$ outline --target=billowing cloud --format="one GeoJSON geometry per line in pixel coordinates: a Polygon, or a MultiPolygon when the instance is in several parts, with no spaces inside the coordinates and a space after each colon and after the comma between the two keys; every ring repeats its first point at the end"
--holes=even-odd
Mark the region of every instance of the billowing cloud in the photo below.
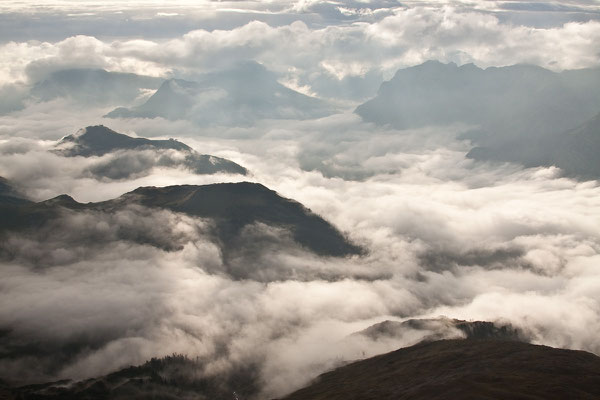
{"type": "Polygon", "coordinates": [[[394,13],[374,22],[312,27],[300,20],[279,26],[253,21],[229,30],[193,30],[181,36],[162,41],[147,39],[129,39],[103,40],[88,36],[73,36],[57,42],[10,42],[2,44],[1,49],[7,55],[0,66],[0,78],[5,82],[34,82],[59,69],[90,67],[155,76],[192,77],[198,73],[226,68],[246,59],[256,60],[277,73],[283,82],[325,97],[335,97],[336,91],[357,98],[372,96],[378,83],[400,67],[418,64],[429,59],[462,63],[474,62],[481,67],[529,63],[557,70],[599,66],[600,22],[592,20],[585,22],[567,22],[559,26],[540,28],[503,22],[493,14],[447,6],[442,8],[398,8],[394,13]],[[370,84],[362,86],[364,80],[370,84]]]}
{"type": "MultiPolygon", "coordinates": [[[[394,340],[348,339],[348,335],[381,320],[443,315],[466,319],[503,320],[525,330],[535,342],[598,352],[597,344],[586,327],[600,325],[600,309],[596,308],[597,278],[594,268],[600,246],[597,228],[600,190],[596,183],[562,179],[554,168],[527,169],[512,165],[492,166],[464,159],[468,146],[452,138],[465,127],[457,126],[400,131],[364,123],[351,113],[313,121],[265,121],[254,127],[221,129],[219,139],[210,128],[203,131],[179,121],[137,120],[117,122],[146,137],[178,131],[192,147],[222,154],[248,166],[254,179],[324,216],[370,250],[367,255],[347,260],[314,257],[290,241],[285,232],[258,224],[247,227],[226,263],[202,227],[206,223],[176,214],[130,209],[113,215],[91,214],[68,218],[40,236],[16,236],[6,244],[18,257],[1,262],[10,279],[3,282],[1,318],[12,343],[43,343],[47,353],[33,347],[29,356],[4,361],[4,371],[29,370],[20,378],[32,381],[65,377],[84,378],[174,352],[200,356],[208,374],[224,373],[240,365],[258,365],[263,395],[277,396],[302,385],[340,360],[364,357],[413,343],[425,334],[410,334],[394,340]],[[367,171],[358,180],[343,180],[339,172],[367,171]],[[96,237],[94,247],[80,240],[96,237]],[[322,167],[335,164],[336,175],[322,167]]],[[[181,171],[170,175],[161,169],[144,178],[124,182],[92,181],[80,174],[82,166],[45,151],[45,141],[12,138],[1,146],[7,160],[1,170],[39,199],[65,192],[74,193],[79,201],[108,199],[140,185],[219,182],[220,177],[198,178],[181,171]]],[[[32,136],[49,134],[42,129],[28,132],[32,136]]]]}
{"type": "MultiPolygon", "coordinates": [[[[592,18],[542,26],[509,22],[507,2],[406,2],[397,7],[389,1],[349,2],[267,2],[253,10],[247,2],[228,2],[229,12],[207,2],[197,5],[218,14],[243,15],[233,23],[190,28],[159,39],[150,35],[107,37],[64,34],[56,40],[3,42],[0,75],[5,102],[0,109],[0,175],[9,179],[18,190],[38,202],[66,192],[81,202],[109,200],[140,186],[255,181],[300,202],[335,225],[369,252],[351,258],[317,257],[293,241],[288,229],[259,223],[247,225],[225,255],[209,231],[215,222],[165,210],[133,206],[111,213],[96,211],[66,213],[37,232],[16,232],[2,242],[0,296],[0,378],[18,383],[95,376],[157,356],[182,353],[201,359],[207,377],[251,365],[258,371],[259,398],[274,398],[303,385],[319,373],[348,360],[366,357],[419,341],[426,333],[409,332],[404,337],[379,340],[351,334],[381,321],[445,315],[452,318],[506,321],[521,329],[536,343],[600,352],[595,334],[600,326],[598,255],[600,251],[600,188],[597,181],[582,182],[562,177],[557,167],[526,168],[513,164],[490,164],[464,158],[471,146],[456,137],[473,127],[462,124],[402,130],[368,124],[350,111],[305,121],[259,119],[246,126],[198,125],[186,120],[102,118],[117,105],[80,105],[65,97],[37,103],[26,96],[27,86],[63,68],[94,68],[187,79],[252,58],[277,75],[281,82],[315,96],[326,97],[348,109],[377,90],[379,82],[401,67],[432,59],[490,66],[527,62],[555,69],[599,66],[600,24],[592,18]],[[48,151],[55,141],[84,127],[101,123],[119,132],[146,137],[178,138],[197,151],[233,160],[251,171],[251,176],[214,175],[200,176],[181,168],[167,168],[156,159],[166,154],[138,151],[92,157],[64,157],[48,151]],[[114,179],[97,179],[108,171],[114,179]]],[[[83,12],[89,3],[56,2],[52,13],[83,12]]],[[[150,14],[180,22],[177,8],[152,9],[150,14]]],[[[111,2],[102,12],[131,12],[134,3],[111,2]]],[[[592,2],[562,2],[590,15],[598,8],[592,2]]],[[[3,2],[2,14],[17,3],[3,2]]],[[[529,1],[527,9],[548,7],[529,1]]]]}

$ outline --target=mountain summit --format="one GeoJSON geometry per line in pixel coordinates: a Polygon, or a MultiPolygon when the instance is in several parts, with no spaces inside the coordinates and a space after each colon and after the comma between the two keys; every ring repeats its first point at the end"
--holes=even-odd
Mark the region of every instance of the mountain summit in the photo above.
{"type": "Polygon", "coordinates": [[[179,151],[193,151],[190,147],[174,139],[164,140],[154,140],[143,138],[135,138],[124,134],[118,133],[102,125],[89,126],[80,130],[74,134],[66,136],[57,144],[56,151],[62,155],[67,156],[101,156],[107,153],[119,150],[144,149],[171,149],[179,151]]]}
{"type": "Polygon", "coordinates": [[[226,159],[204,154],[200,154],[185,144],[174,139],[162,140],[153,140],[145,138],[136,138],[116,132],[102,125],[86,127],[71,135],[66,136],[58,142],[54,149],[55,153],[68,157],[79,156],[85,157],[100,156],[113,153],[114,157],[102,164],[95,166],[90,172],[94,175],[106,178],[117,179],[126,177],[135,172],[130,166],[148,169],[154,167],[183,167],[197,174],[204,174],[225,173],[247,175],[247,170],[238,164],[226,159]],[[152,154],[140,154],[145,151],[152,154]],[[131,162],[133,157],[135,162],[131,162]]]}
{"type": "Polygon", "coordinates": [[[399,70],[391,80],[382,84],[376,97],[359,106],[355,110],[364,120],[401,129],[438,125],[465,124],[473,127],[460,138],[470,140],[474,146],[467,157],[483,161],[516,162],[528,167],[557,166],[568,176],[587,179],[600,178],[600,146],[597,114],[600,107],[600,69],[583,69],[557,73],[533,65],[518,65],[482,69],[472,64],[460,65],[430,61],[421,65],[399,70]]]}
{"type": "Polygon", "coordinates": [[[299,93],[279,83],[275,74],[256,62],[241,62],[231,69],[207,74],[199,77],[199,81],[190,81],[179,79],[166,80],[155,93],[144,104],[130,108],[118,108],[105,115],[111,118],[155,118],[160,117],[173,120],[185,119],[204,124],[221,124],[246,125],[258,119],[306,119],[324,117],[336,111],[325,101],[299,93]]]}
{"type": "Polygon", "coordinates": [[[392,79],[382,84],[376,97],[357,107],[355,111],[365,120],[381,124],[388,124],[401,129],[457,123],[478,125],[488,135],[499,140],[506,137],[548,135],[565,131],[592,117],[600,108],[600,69],[586,69],[557,73],[532,65],[517,65],[482,69],[472,64],[458,66],[454,63],[444,64],[437,61],[429,61],[420,65],[398,70],[392,79]]]}
{"type": "Polygon", "coordinates": [[[311,251],[324,256],[345,256],[361,253],[361,249],[347,241],[335,227],[294,200],[284,198],[261,184],[246,182],[239,183],[226,183],[198,186],[190,185],[172,186],[160,188],[154,187],[141,187],[114,201],[132,201],[148,207],[158,207],[199,217],[216,219],[218,236],[222,243],[230,243],[243,227],[257,222],[289,229],[292,233],[294,240],[311,251]]]}
{"type": "Polygon", "coordinates": [[[600,358],[588,352],[559,349],[514,341],[482,340],[463,340],[459,339],[427,342],[350,364],[322,375],[310,385],[287,396],[284,400],[340,400],[344,399],[371,400],[413,399],[418,400],[455,399],[597,399],[600,395],[600,358]]]}
{"type": "MultiPolygon", "coordinates": [[[[147,245],[169,251],[180,249],[183,245],[178,236],[167,231],[155,236],[153,231],[137,230],[128,225],[128,221],[140,218],[151,218],[158,211],[169,211],[192,217],[189,223],[199,230],[198,235],[186,240],[201,240],[211,242],[220,250],[226,273],[237,279],[252,278],[258,280],[280,279],[291,274],[298,278],[310,274],[310,270],[304,271],[287,270],[277,262],[276,253],[296,253],[301,249],[320,256],[343,257],[362,254],[364,249],[353,244],[334,226],[296,201],[282,197],[275,192],[258,183],[243,182],[203,185],[186,185],[162,187],[142,187],[111,200],[95,203],[79,203],[65,194],[39,203],[8,204],[0,208],[0,218],[4,222],[0,228],[0,236],[18,233],[33,236],[58,229],[67,229],[72,218],[90,216],[110,221],[110,231],[117,235],[106,237],[107,245],[116,240],[147,245]],[[126,219],[112,218],[120,213],[133,214],[126,219]],[[264,259],[256,259],[263,253],[270,255],[264,259]]],[[[97,247],[103,245],[102,233],[82,229],[71,240],[85,246],[93,245],[97,247]]],[[[11,250],[0,247],[0,257],[12,257],[11,250]]],[[[42,258],[36,262],[40,265],[50,262],[42,258]]],[[[66,235],[74,233],[67,230],[66,235]]]]}

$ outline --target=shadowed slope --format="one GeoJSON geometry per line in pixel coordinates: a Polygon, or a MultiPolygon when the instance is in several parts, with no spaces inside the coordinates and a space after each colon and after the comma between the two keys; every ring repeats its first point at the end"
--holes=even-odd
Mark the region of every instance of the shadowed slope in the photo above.
{"type": "Polygon", "coordinates": [[[527,335],[507,323],[496,323],[485,321],[467,321],[442,317],[433,319],[411,319],[404,321],[393,321],[387,320],[373,325],[361,331],[355,333],[354,335],[362,335],[374,340],[378,340],[382,338],[400,338],[408,331],[413,331],[430,332],[423,340],[429,341],[463,337],[469,339],[525,340],[527,335]]]}
{"type": "Polygon", "coordinates": [[[360,248],[349,243],[335,227],[297,202],[280,196],[275,192],[260,184],[245,182],[239,183],[227,183],[199,186],[185,185],[160,188],[152,187],[139,188],[123,197],[126,202],[132,200],[149,207],[159,207],[200,217],[216,219],[219,239],[226,244],[245,226],[257,222],[289,228],[297,242],[320,255],[341,256],[361,253],[360,248]]]}
{"type": "Polygon", "coordinates": [[[136,138],[116,132],[102,125],[90,126],[80,130],[77,134],[65,136],[56,146],[56,152],[65,156],[101,156],[107,153],[119,150],[126,150],[147,148],[180,150],[191,151],[190,147],[174,139],[164,140],[152,140],[144,138],[136,138]]]}
{"type": "Polygon", "coordinates": [[[427,342],[350,364],[322,375],[311,385],[286,396],[286,400],[331,400],[438,399],[597,399],[600,395],[600,358],[588,352],[558,349],[511,341],[485,340],[446,340],[448,341],[427,342]]]}
{"type": "Polygon", "coordinates": [[[154,358],[142,365],[125,368],[105,376],[77,382],[67,380],[49,383],[24,386],[6,390],[7,394],[23,400],[44,399],[64,400],[87,399],[91,400],[126,399],[193,399],[197,400],[220,399],[235,400],[234,393],[238,393],[244,397],[257,391],[258,374],[255,366],[249,365],[245,368],[239,368],[222,375],[205,376],[204,367],[201,362],[179,355],[175,355],[158,359],[154,358]]]}
{"type": "MultiPolygon", "coordinates": [[[[254,223],[261,223],[289,231],[296,242],[316,254],[328,256],[344,256],[362,253],[362,249],[352,244],[332,225],[297,202],[280,196],[276,192],[256,183],[243,182],[199,186],[189,185],[162,187],[145,187],[139,188],[116,199],[103,202],[81,204],[65,194],[43,202],[20,205],[8,205],[0,208],[0,217],[3,221],[0,232],[14,230],[26,231],[39,229],[45,224],[61,218],[64,213],[93,211],[113,213],[128,206],[137,205],[153,208],[165,209],[193,216],[211,219],[214,223],[214,236],[226,254],[235,245],[235,241],[243,228],[254,223]]],[[[122,239],[137,241],[138,237],[122,239]]]]}
{"type": "Polygon", "coordinates": [[[30,202],[26,198],[13,188],[8,180],[0,176],[0,207],[6,205],[20,205],[25,204],[30,202]]]}

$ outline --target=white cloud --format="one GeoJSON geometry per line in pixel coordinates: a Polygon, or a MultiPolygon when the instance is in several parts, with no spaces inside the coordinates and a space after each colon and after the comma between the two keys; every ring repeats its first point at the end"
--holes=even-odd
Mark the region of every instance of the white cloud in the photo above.
{"type": "MultiPolygon", "coordinates": [[[[454,139],[464,125],[401,131],[366,124],[350,112],[310,121],[260,121],[249,127],[200,127],[184,121],[157,119],[104,120],[100,117],[110,109],[80,109],[61,98],[0,116],[0,172],[37,201],[67,192],[80,201],[103,201],[144,185],[197,184],[244,180],[256,181],[302,203],[329,220],[371,251],[367,256],[348,260],[321,259],[293,246],[281,231],[254,225],[245,232],[250,237],[277,237],[282,248],[270,248],[255,257],[253,266],[297,272],[293,278],[266,282],[235,280],[225,274],[219,249],[202,234],[203,221],[168,212],[146,213],[137,209],[106,217],[95,213],[65,220],[73,229],[47,239],[15,236],[9,244],[24,259],[49,252],[52,267],[40,273],[25,262],[3,259],[0,298],[0,325],[13,327],[21,340],[46,341],[58,350],[89,337],[78,357],[64,361],[50,376],[27,360],[2,360],[5,370],[30,371],[23,379],[86,377],[175,352],[207,357],[209,371],[219,371],[233,364],[260,360],[266,398],[281,395],[334,365],[336,359],[352,359],[393,349],[411,341],[367,342],[347,340],[347,335],[385,319],[444,315],[467,319],[506,320],[527,330],[536,342],[600,352],[595,334],[600,326],[598,255],[600,251],[600,188],[597,183],[559,178],[555,168],[526,169],[510,164],[494,166],[464,159],[468,146],[454,139]],[[149,175],[126,181],[99,181],[81,173],[96,160],[67,159],[45,152],[53,140],[99,122],[124,133],[155,137],[177,137],[200,152],[228,158],[250,169],[251,177],[193,176],[185,171],[156,169],[149,175]],[[115,238],[115,223],[179,245],[171,251],[115,238]],[[70,246],[82,231],[107,240],[94,248],[70,246]],[[229,354],[217,351],[225,342],[229,354]]],[[[374,71],[389,75],[398,68],[432,58],[444,61],[474,62],[482,66],[529,62],[556,69],[599,66],[600,24],[593,21],[543,28],[510,25],[492,14],[501,2],[478,2],[476,12],[466,3],[433,2],[427,7],[399,9],[381,19],[320,27],[301,21],[279,25],[255,21],[232,29],[198,30],[167,40],[121,38],[111,40],[79,35],[55,42],[2,43],[0,83],[32,82],[55,70],[68,67],[96,67],[144,74],[189,76],[251,58],[279,73],[282,80],[312,93],[331,93],[374,71]]],[[[87,8],[70,2],[54,2],[56,8],[87,8]]],[[[310,13],[317,2],[295,4],[310,13]]],[[[269,3],[280,11],[291,4],[269,3]]]]}
{"type": "MultiPolygon", "coordinates": [[[[116,221],[150,234],[157,240],[170,234],[181,248],[169,252],[124,241],[108,242],[97,250],[60,244],[70,237],[53,235],[53,242],[11,241],[24,257],[32,257],[47,248],[56,264],[41,275],[20,264],[2,262],[10,280],[3,280],[3,287],[19,289],[2,291],[11,301],[1,301],[0,322],[18,327],[21,337],[53,338],[58,347],[76,340],[76,333],[103,332],[102,344],[57,368],[57,377],[86,377],[176,351],[206,357],[209,372],[218,372],[238,363],[260,362],[266,396],[277,396],[303,384],[338,361],[376,354],[418,340],[419,336],[383,342],[346,340],[347,335],[384,319],[440,315],[468,319],[505,320],[524,328],[536,342],[599,352],[590,327],[600,326],[597,261],[600,244],[600,187],[594,182],[583,183],[556,177],[551,169],[523,170],[514,166],[492,167],[464,159],[464,145],[451,139],[453,127],[399,132],[363,123],[355,116],[344,114],[313,121],[262,121],[257,127],[202,129],[182,121],[148,120],[113,121],[112,128],[141,136],[177,136],[197,150],[231,158],[250,169],[250,178],[301,202],[349,233],[352,239],[369,247],[369,256],[348,260],[323,259],[305,254],[282,241],[251,260],[266,272],[297,271],[295,278],[266,283],[233,280],[222,274],[222,261],[216,248],[193,227],[196,220],[166,213],[119,214],[105,220],[96,214],[72,221],[78,238],[88,229],[96,237],[112,238],[116,221]],[[339,168],[367,169],[375,174],[354,182],[299,169],[298,156],[304,152],[335,161],[339,168]],[[216,350],[224,342],[230,350],[227,357],[216,350]]],[[[5,137],[1,170],[39,198],[68,191],[81,201],[108,199],[138,186],[214,182],[232,178],[195,176],[158,170],[146,178],[122,182],[99,182],[79,175],[84,163],[42,153],[48,142],[5,137]]],[[[34,138],[76,131],[65,127],[85,123],[87,116],[71,116],[57,124],[49,108],[47,113],[30,113],[28,118],[2,117],[6,132],[23,132],[34,138]]],[[[248,235],[286,236],[253,226],[248,235]]],[[[24,363],[33,376],[48,376],[24,363]]],[[[58,102],[46,106],[63,107],[58,102]]]]}
{"type": "Polygon", "coordinates": [[[76,36],[55,43],[41,42],[18,43],[12,42],[3,44],[0,49],[6,56],[0,66],[1,82],[34,81],[57,69],[71,67],[94,67],[157,76],[179,75],[190,76],[201,72],[223,68],[245,59],[254,59],[280,74],[283,80],[294,81],[301,87],[310,87],[313,93],[328,92],[344,83],[339,81],[346,77],[360,77],[372,71],[381,71],[388,77],[400,67],[418,64],[429,59],[462,63],[473,62],[482,67],[526,63],[539,65],[556,70],[600,66],[600,22],[590,21],[584,23],[572,22],[553,28],[536,28],[503,23],[492,14],[460,10],[450,6],[439,9],[421,8],[398,9],[394,14],[372,23],[365,22],[322,28],[312,28],[299,21],[284,26],[272,26],[258,20],[230,30],[194,30],[180,37],[160,42],[147,39],[123,39],[107,42],[92,37],[76,36]]]}

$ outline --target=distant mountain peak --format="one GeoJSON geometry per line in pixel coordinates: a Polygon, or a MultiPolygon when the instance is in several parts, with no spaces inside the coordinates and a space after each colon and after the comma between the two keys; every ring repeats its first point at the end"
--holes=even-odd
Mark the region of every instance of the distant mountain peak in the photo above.
{"type": "Polygon", "coordinates": [[[63,137],[63,139],[69,136],[76,138],[80,137],[86,134],[87,132],[87,127],[85,128],[81,128],[77,130],[74,134],[63,137]]]}
{"type": "Polygon", "coordinates": [[[40,203],[49,206],[55,206],[55,205],[67,207],[71,207],[80,205],[80,203],[78,202],[72,197],[66,194],[62,194],[53,198],[46,200],[40,203]]]}
{"type": "Polygon", "coordinates": [[[189,95],[193,94],[193,91],[198,89],[198,83],[181,79],[172,78],[163,82],[155,94],[163,94],[166,92],[171,92],[175,94],[185,95],[189,95]]]}
{"type": "Polygon", "coordinates": [[[137,138],[119,133],[103,125],[96,125],[80,129],[74,134],[63,137],[55,147],[55,151],[60,154],[66,156],[101,156],[107,153],[119,150],[129,150],[143,148],[156,148],[192,151],[190,147],[178,141],[172,139],[168,140],[152,140],[144,138],[137,138]]]}
{"type": "Polygon", "coordinates": [[[98,135],[104,135],[108,136],[113,135],[120,135],[117,132],[101,124],[99,125],[93,125],[78,129],[74,134],[66,136],[69,137],[80,138],[85,136],[98,135]]]}
{"type": "Polygon", "coordinates": [[[372,340],[400,338],[410,331],[420,331],[426,334],[422,340],[428,340],[426,341],[463,337],[469,339],[487,339],[510,340],[525,340],[526,336],[522,331],[514,327],[508,323],[481,321],[468,321],[443,317],[438,318],[418,319],[411,319],[404,321],[395,321],[387,320],[373,325],[365,329],[354,334],[371,338],[372,340]]]}
{"type": "Polygon", "coordinates": [[[277,75],[256,62],[241,62],[229,69],[211,72],[197,77],[192,81],[172,78],[164,81],[157,91],[143,104],[129,108],[119,107],[105,115],[110,118],[163,118],[173,120],[183,119],[204,124],[222,124],[247,125],[258,119],[299,119],[320,118],[334,113],[335,109],[327,102],[298,92],[279,83],[277,75]]]}
{"type": "Polygon", "coordinates": [[[444,64],[437,61],[428,61],[423,64],[398,70],[392,79],[381,84],[376,96],[357,107],[355,111],[363,120],[381,125],[388,125],[401,130],[436,126],[441,127],[463,124],[469,126],[470,132],[458,138],[469,140],[474,147],[466,157],[484,161],[517,162],[527,167],[558,166],[568,176],[597,179],[600,175],[600,163],[597,155],[600,148],[600,138],[589,134],[590,130],[580,125],[584,121],[590,121],[587,126],[595,125],[593,118],[600,108],[600,74],[597,69],[572,70],[559,73],[534,65],[522,64],[500,67],[490,67],[483,69],[471,64],[459,66],[453,63],[444,64]],[[575,132],[572,128],[580,126],[575,132]],[[576,140],[568,136],[577,136],[576,140]]]}

